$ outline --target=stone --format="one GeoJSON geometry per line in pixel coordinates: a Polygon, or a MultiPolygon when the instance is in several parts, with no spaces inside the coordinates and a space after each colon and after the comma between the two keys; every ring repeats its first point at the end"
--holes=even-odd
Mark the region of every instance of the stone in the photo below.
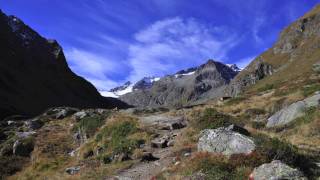
{"type": "Polygon", "coordinates": [[[198,142],[198,151],[203,152],[207,152],[220,153],[224,155],[241,154],[241,153],[248,154],[255,150],[256,145],[255,145],[254,141],[250,138],[237,132],[232,131],[222,127],[221,128],[213,129],[207,129],[202,131],[198,142]]]}
{"type": "Polygon", "coordinates": [[[169,140],[169,137],[167,136],[162,136],[164,137],[157,138],[152,140],[151,143],[151,147],[156,148],[164,148],[168,147],[168,144],[167,144],[169,140]]]}
{"type": "Polygon", "coordinates": [[[296,119],[305,115],[305,112],[307,108],[314,107],[319,107],[320,101],[320,94],[316,94],[312,96],[305,99],[301,101],[299,101],[290,105],[289,106],[282,109],[270,117],[268,118],[266,127],[271,128],[269,127],[274,127],[284,125],[289,123],[296,119]]]}
{"type": "Polygon", "coordinates": [[[25,125],[28,129],[32,130],[36,130],[42,127],[44,124],[41,120],[36,118],[37,119],[33,119],[31,120],[25,121],[25,125]]]}
{"type": "Polygon", "coordinates": [[[227,128],[226,126],[226,130],[228,130],[240,133],[241,134],[248,136],[250,135],[249,131],[244,128],[234,124],[229,125],[227,128]]]}
{"type": "Polygon", "coordinates": [[[264,164],[254,169],[254,170],[250,176],[252,179],[257,180],[267,180],[265,179],[279,180],[283,179],[290,180],[307,180],[306,176],[305,178],[303,174],[303,173],[296,169],[292,168],[278,160],[275,160],[270,163],[264,164]]]}
{"type": "Polygon", "coordinates": [[[78,173],[79,173],[80,169],[80,166],[73,166],[75,167],[70,167],[65,169],[65,172],[69,174],[70,175],[74,175],[78,173]]]}
{"type": "Polygon", "coordinates": [[[152,156],[154,155],[150,152],[144,152],[141,158],[141,161],[144,162],[154,161],[159,160],[159,158],[152,156]]]}
{"type": "Polygon", "coordinates": [[[77,113],[73,114],[73,117],[72,115],[73,119],[77,120],[78,121],[82,119],[87,116],[88,116],[88,113],[84,111],[78,111],[80,112],[75,112],[77,113]]]}
{"type": "Polygon", "coordinates": [[[57,119],[62,119],[75,113],[79,111],[80,110],[76,108],[64,107],[55,107],[57,108],[52,108],[46,111],[45,115],[46,115],[52,118],[57,119]]]}
{"type": "Polygon", "coordinates": [[[174,140],[170,140],[167,142],[167,146],[170,147],[174,146],[175,141],[174,140]]]}
{"type": "Polygon", "coordinates": [[[26,132],[16,132],[16,135],[17,137],[22,139],[27,138],[37,133],[34,131],[28,131],[26,132]]]}

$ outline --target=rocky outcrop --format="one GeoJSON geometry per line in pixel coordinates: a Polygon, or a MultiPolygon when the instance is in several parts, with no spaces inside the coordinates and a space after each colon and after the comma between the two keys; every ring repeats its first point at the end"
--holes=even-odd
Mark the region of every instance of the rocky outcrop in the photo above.
{"type": "Polygon", "coordinates": [[[287,165],[281,162],[282,161],[275,160],[270,163],[266,164],[264,164],[254,169],[253,173],[251,174],[251,178],[255,180],[265,180],[269,179],[276,180],[284,179],[289,180],[305,180],[308,178],[304,177],[303,173],[296,169],[294,169],[287,165]]]}
{"type": "Polygon", "coordinates": [[[243,92],[248,87],[259,82],[261,80],[273,76],[272,82],[281,82],[295,80],[301,76],[305,77],[310,74],[312,67],[316,73],[317,71],[317,63],[319,62],[318,55],[320,47],[320,5],[317,5],[314,9],[303,16],[283,30],[274,46],[255,58],[251,63],[234,78],[225,92],[228,96],[236,96],[243,92]]]}
{"type": "Polygon", "coordinates": [[[50,107],[66,106],[75,107],[101,107],[106,108],[125,107],[125,104],[115,99],[101,97],[95,87],[81,77],[78,76],[70,70],[66,61],[62,48],[56,41],[43,38],[36,32],[16,17],[12,16],[7,16],[0,11],[0,45],[1,49],[0,58],[0,120],[8,116],[16,114],[29,116],[33,116],[39,114],[46,109],[50,107]]]}
{"type": "Polygon", "coordinates": [[[140,107],[159,107],[164,106],[179,107],[188,105],[193,104],[198,104],[207,101],[207,100],[217,98],[223,95],[223,91],[226,86],[234,76],[238,73],[231,68],[224,64],[211,60],[210,59],[207,63],[195,68],[184,71],[179,72],[173,75],[168,75],[153,83],[151,87],[147,89],[133,91],[120,97],[120,99],[128,103],[128,104],[140,107]]]}
{"type": "Polygon", "coordinates": [[[319,105],[320,103],[320,94],[316,94],[316,95],[309,97],[302,101],[299,101],[290,105],[289,106],[282,109],[270,117],[268,118],[266,127],[267,126],[269,128],[288,124],[289,123],[300,117],[304,116],[307,109],[307,108],[320,106],[319,105]]]}
{"type": "Polygon", "coordinates": [[[198,151],[208,152],[221,153],[225,155],[240,154],[242,153],[247,154],[251,153],[256,147],[254,141],[250,138],[237,132],[232,131],[227,128],[221,127],[222,128],[214,129],[207,129],[201,132],[201,134],[198,143],[198,151]]]}

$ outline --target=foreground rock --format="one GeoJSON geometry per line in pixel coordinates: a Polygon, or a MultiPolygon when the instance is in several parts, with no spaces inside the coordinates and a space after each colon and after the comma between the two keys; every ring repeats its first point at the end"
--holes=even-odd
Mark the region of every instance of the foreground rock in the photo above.
{"type": "Polygon", "coordinates": [[[77,174],[80,170],[80,166],[76,166],[74,167],[70,167],[65,169],[65,172],[71,175],[77,174]]]}
{"type": "Polygon", "coordinates": [[[284,179],[289,180],[304,180],[308,179],[304,177],[303,173],[296,169],[294,169],[283,163],[281,161],[275,160],[270,163],[261,165],[257,169],[256,167],[251,175],[252,179],[257,180],[269,180],[267,179],[276,180],[284,179]]]}
{"type": "Polygon", "coordinates": [[[303,100],[304,101],[299,101],[288,106],[279,111],[269,118],[266,126],[269,128],[272,127],[280,126],[285,125],[300,117],[304,116],[307,109],[307,108],[319,106],[320,94],[316,94],[316,95],[310,97],[303,100]]]}
{"type": "Polygon", "coordinates": [[[198,151],[208,152],[221,153],[225,155],[239,154],[242,153],[248,154],[252,152],[255,148],[256,147],[254,142],[248,137],[237,132],[232,131],[227,128],[223,128],[213,129],[207,129],[201,132],[201,135],[199,139],[198,146],[198,151]]]}

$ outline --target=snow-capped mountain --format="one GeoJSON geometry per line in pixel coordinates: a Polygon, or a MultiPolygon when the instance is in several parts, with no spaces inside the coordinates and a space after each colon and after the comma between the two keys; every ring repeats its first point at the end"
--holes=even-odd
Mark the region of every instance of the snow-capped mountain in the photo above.
{"type": "MultiPolygon", "coordinates": [[[[179,71],[176,73],[172,75],[161,77],[145,77],[135,83],[132,83],[129,81],[122,85],[112,89],[108,91],[100,91],[101,95],[107,97],[111,97],[118,98],[126,94],[141,90],[146,90],[151,89],[155,82],[156,82],[167,77],[172,77],[176,79],[184,78],[185,77],[194,75],[199,68],[201,69],[201,66],[197,67],[194,67],[184,70],[179,71]]],[[[239,72],[243,69],[241,69],[235,64],[226,64],[225,66],[229,67],[231,69],[235,72],[239,72]]],[[[227,73],[225,74],[229,74],[231,73],[227,73]]]]}
{"type": "Polygon", "coordinates": [[[135,83],[134,84],[129,81],[125,83],[125,84],[112,89],[108,91],[100,91],[100,94],[103,96],[108,97],[112,97],[117,98],[125,94],[130,93],[137,90],[144,90],[152,87],[153,83],[161,79],[158,77],[144,77],[144,78],[140,80],[135,83]]]}
{"type": "Polygon", "coordinates": [[[239,72],[243,70],[240,68],[235,64],[227,64],[225,65],[231,68],[231,69],[237,72],[239,72]]]}

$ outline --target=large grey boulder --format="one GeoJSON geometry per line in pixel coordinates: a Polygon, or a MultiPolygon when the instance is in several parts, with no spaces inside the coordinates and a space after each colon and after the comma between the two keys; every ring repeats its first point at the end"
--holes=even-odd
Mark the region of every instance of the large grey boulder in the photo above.
{"type": "Polygon", "coordinates": [[[267,125],[265,125],[269,128],[272,127],[281,126],[289,123],[296,119],[305,115],[306,108],[315,107],[319,106],[320,94],[318,93],[314,95],[301,101],[299,101],[290,105],[289,106],[282,109],[270,117],[267,121],[267,125]]]}
{"type": "Polygon", "coordinates": [[[304,177],[303,173],[296,169],[292,168],[289,166],[281,162],[282,161],[275,160],[270,163],[266,164],[264,164],[254,169],[253,173],[251,174],[251,178],[255,180],[280,180],[284,179],[289,180],[305,180],[308,178],[304,177]]]}
{"type": "Polygon", "coordinates": [[[201,132],[201,134],[198,143],[198,151],[207,152],[221,153],[225,155],[239,154],[243,153],[248,154],[252,152],[255,148],[256,146],[253,140],[250,138],[244,135],[237,132],[235,132],[227,128],[223,128],[213,129],[207,129],[201,132]]]}

